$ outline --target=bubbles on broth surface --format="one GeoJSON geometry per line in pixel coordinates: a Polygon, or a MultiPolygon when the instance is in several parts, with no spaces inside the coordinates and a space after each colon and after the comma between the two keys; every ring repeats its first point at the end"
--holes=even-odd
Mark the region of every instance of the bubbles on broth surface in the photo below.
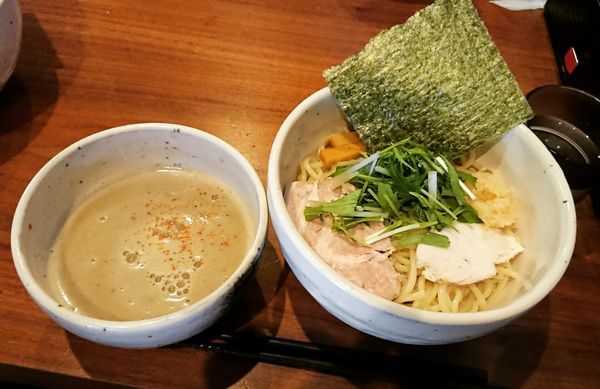
{"type": "Polygon", "coordinates": [[[48,272],[57,297],[65,306],[74,307],[90,316],[111,320],[139,320],[167,314],[192,304],[216,289],[235,269],[244,257],[250,244],[251,220],[240,199],[229,189],[211,177],[196,172],[167,170],[142,173],[116,182],[96,192],[72,213],[55,243],[48,265],[48,272]],[[77,261],[84,256],[89,261],[77,261]]]}

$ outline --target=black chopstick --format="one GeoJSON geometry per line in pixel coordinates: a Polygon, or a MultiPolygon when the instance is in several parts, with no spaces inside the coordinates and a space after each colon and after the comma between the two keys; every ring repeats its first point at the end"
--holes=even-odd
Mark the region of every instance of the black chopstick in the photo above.
{"type": "Polygon", "coordinates": [[[189,347],[247,358],[257,361],[297,368],[301,368],[339,376],[370,378],[423,385],[439,384],[476,387],[487,385],[487,374],[485,370],[444,363],[423,360],[363,350],[351,349],[329,345],[312,343],[274,337],[253,336],[238,334],[223,334],[210,338],[204,337],[200,338],[196,337],[178,344],[174,347],[189,347]]]}

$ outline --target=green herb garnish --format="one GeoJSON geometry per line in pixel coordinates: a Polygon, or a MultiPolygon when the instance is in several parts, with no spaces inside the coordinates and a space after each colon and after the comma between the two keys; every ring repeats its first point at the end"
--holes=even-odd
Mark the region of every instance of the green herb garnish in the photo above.
{"type": "Polygon", "coordinates": [[[305,208],[304,213],[306,220],[309,221],[323,214],[333,214],[338,216],[354,218],[367,218],[369,219],[387,217],[387,213],[381,212],[365,211],[357,208],[357,203],[361,194],[359,190],[356,190],[334,201],[323,203],[317,206],[305,208]]]}
{"type": "Polygon", "coordinates": [[[393,237],[399,242],[423,243],[447,248],[447,238],[434,232],[450,226],[456,221],[468,223],[481,223],[476,211],[465,199],[466,192],[471,196],[463,181],[475,183],[476,178],[465,172],[458,172],[447,159],[435,155],[410,140],[404,140],[370,156],[354,166],[345,166],[335,171],[333,179],[338,186],[347,181],[354,185],[357,189],[334,201],[306,207],[304,213],[306,220],[310,220],[327,215],[332,216],[334,229],[357,241],[347,230],[359,224],[379,221],[385,224],[385,229],[366,238],[363,243],[370,244],[386,237],[393,237]],[[425,231],[415,235],[414,231],[425,231]]]}
{"type": "Polygon", "coordinates": [[[414,245],[422,243],[423,244],[445,248],[449,247],[450,243],[449,239],[447,236],[432,232],[428,232],[428,233],[416,235],[400,239],[395,239],[396,243],[401,246],[407,246],[414,245]]]}

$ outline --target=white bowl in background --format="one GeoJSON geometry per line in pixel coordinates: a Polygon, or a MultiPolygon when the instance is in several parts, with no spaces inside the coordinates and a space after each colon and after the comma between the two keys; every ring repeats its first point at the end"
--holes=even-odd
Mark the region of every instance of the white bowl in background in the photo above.
{"type": "Polygon", "coordinates": [[[16,65],[21,44],[22,24],[22,17],[20,7],[17,0],[0,0],[0,91],[10,77],[16,65]]]}
{"type": "Polygon", "coordinates": [[[300,282],[324,308],[339,319],[359,330],[383,339],[407,344],[444,344],[462,341],[483,335],[503,326],[524,313],[543,299],[559,281],[568,266],[573,252],[576,232],[576,220],[574,204],[568,185],[562,171],[547,149],[527,127],[519,125],[506,134],[479,158],[485,164],[499,169],[512,187],[521,210],[521,216],[518,225],[519,236],[526,249],[514,263],[518,271],[532,286],[527,292],[513,290],[513,296],[501,305],[486,311],[471,313],[444,313],[421,310],[388,301],[368,292],[342,277],[320,259],[296,229],[286,209],[283,191],[289,183],[295,180],[300,162],[307,156],[316,152],[326,136],[346,127],[344,117],[327,87],[307,98],[292,111],[281,126],[273,143],[269,159],[267,193],[272,222],[285,258],[300,282]]]}
{"type": "Polygon", "coordinates": [[[145,348],[156,347],[180,341],[200,332],[212,324],[225,312],[243,281],[251,275],[261,253],[266,237],[268,218],[266,197],[261,181],[250,163],[233,147],[213,135],[185,126],[157,123],[147,123],[123,126],[96,133],[71,145],[50,160],[35,176],[25,190],[17,206],[11,232],[11,244],[14,263],[20,279],[35,302],[55,321],[69,331],[79,336],[101,344],[126,348],[145,348]],[[49,252],[59,231],[76,203],[104,182],[114,176],[165,167],[172,166],[204,172],[218,178],[239,194],[249,212],[256,229],[251,234],[252,242],[245,257],[232,275],[211,294],[181,310],[152,319],[133,321],[115,321],[101,320],[82,315],[60,305],[52,296],[46,275],[49,252]]]}

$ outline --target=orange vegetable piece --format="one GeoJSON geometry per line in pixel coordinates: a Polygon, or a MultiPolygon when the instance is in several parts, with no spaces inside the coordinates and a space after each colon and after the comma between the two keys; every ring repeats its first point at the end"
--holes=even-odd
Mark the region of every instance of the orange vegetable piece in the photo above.
{"type": "Polygon", "coordinates": [[[326,145],[328,147],[337,147],[349,144],[358,143],[362,143],[355,130],[350,132],[340,133],[335,134],[328,138],[326,145]]]}
{"type": "Polygon", "coordinates": [[[351,160],[357,158],[361,156],[361,152],[367,151],[362,143],[352,143],[336,147],[325,148],[320,151],[319,157],[326,166],[330,166],[336,163],[343,161],[351,160]]]}

